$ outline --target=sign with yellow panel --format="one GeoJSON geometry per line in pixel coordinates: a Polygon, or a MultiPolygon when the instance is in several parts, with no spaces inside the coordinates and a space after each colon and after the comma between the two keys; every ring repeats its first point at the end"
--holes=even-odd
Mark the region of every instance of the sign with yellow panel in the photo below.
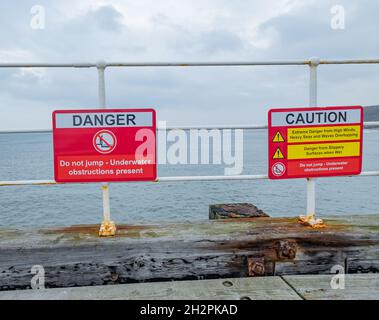
{"type": "Polygon", "coordinates": [[[344,107],[297,108],[285,109],[273,109],[269,111],[268,127],[269,155],[269,175],[270,179],[304,178],[327,176],[350,175],[361,173],[362,159],[363,108],[360,106],[344,107]]]}

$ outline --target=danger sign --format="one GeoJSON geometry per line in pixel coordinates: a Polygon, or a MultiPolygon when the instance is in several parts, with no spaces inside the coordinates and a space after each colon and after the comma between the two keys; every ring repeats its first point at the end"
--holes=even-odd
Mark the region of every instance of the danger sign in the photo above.
{"type": "Polygon", "coordinates": [[[359,106],[352,107],[293,108],[289,109],[270,109],[268,117],[268,125],[269,175],[270,179],[305,178],[360,174],[362,165],[362,150],[363,108],[359,106]]]}
{"type": "Polygon", "coordinates": [[[154,181],[156,177],[156,115],[154,109],[110,109],[102,110],[96,109],[94,110],[59,110],[53,112],[54,173],[56,182],[99,182],[122,181],[154,181]]]}

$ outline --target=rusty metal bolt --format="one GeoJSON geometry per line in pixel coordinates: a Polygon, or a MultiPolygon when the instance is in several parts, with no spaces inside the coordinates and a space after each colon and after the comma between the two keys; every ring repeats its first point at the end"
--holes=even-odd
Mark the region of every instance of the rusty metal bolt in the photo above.
{"type": "Polygon", "coordinates": [[[252,277],[257,276],[262,276],[265,274],[265,270],[264,259],[262,258],[248,258],[248,275],[252,277]]]}
{"type": "Polygon", "coordinates": [[[115,282],[117,281],[119,277],[118,273],[114,272],[111,272],[110,277],[111,281],[115,282]]]}
{"type": "Polygon", "coordinates": [[[277,243],[276,252],[277,250],[277,255],[279,259],[294,259],[296,256],[297,249],[297,245],[294,241],[282,240],[277,243]]]}

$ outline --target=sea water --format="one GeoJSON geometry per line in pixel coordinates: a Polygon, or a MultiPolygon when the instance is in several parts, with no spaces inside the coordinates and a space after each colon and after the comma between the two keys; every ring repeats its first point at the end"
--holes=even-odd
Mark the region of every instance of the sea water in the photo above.
{"type": "MultiPolygon", "coordinates": [[[[280,181],[261,180],[245,181],[213,181],[142,183],[115,183],[110,185],[112,219],[119,223],[144,223],[155,224],[179,221],[199,221],[208,219],[208,208],[210,204],[222,203],[245,202],[253,203],[271,216],[296,216],[305,212],[306,206],[306,179],[292,179],[280,181]]],[[[99,223],[102,219],[102,195],[99,183],[75,184],[40,186],[0,187],[0,227],[59,226],[78,224],[99,223]]],[[[16,134],[0,134],[0,180],[38,180],[53,179],[52,137],[50,133],[18,133],[16,134]]],[[[338,178],[319,178],[316,183],[317,207],[317,214],[321,217],[328,215],[369,214],[379,213],[379,177],[342,177],[338,178]]],[[[267,130],[262,130],[244,131],[244,168],[242,174],[267,174],[267,130]]],[[[219,175],[224,175],[224,165],[174,165],[166,164],[158,166],[158,176],[219,175]]],[[[365,130],[364,135],[363,170],[379,170],[379,130],[365,130]]]]}

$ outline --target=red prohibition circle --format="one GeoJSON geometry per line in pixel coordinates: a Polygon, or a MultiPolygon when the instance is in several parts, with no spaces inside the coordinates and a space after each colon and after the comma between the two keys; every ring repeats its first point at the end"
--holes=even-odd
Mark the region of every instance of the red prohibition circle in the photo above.
{"type": "Polygon", "coordinates": [[[286,166],[281,162],[278,162],[274,163],[271,169],[273,175],[278,177],[282,176],[285,172],[286,170],[286,166]]]}
{"type": "Polygon", "coordinates": [[[108,130],[100,130],[94,135],[93,140],[93,145],[96,151],[103,154],[107,154],[112,152],[115,148],[117,144],[117,139],[114,133],[108,130]]]}

